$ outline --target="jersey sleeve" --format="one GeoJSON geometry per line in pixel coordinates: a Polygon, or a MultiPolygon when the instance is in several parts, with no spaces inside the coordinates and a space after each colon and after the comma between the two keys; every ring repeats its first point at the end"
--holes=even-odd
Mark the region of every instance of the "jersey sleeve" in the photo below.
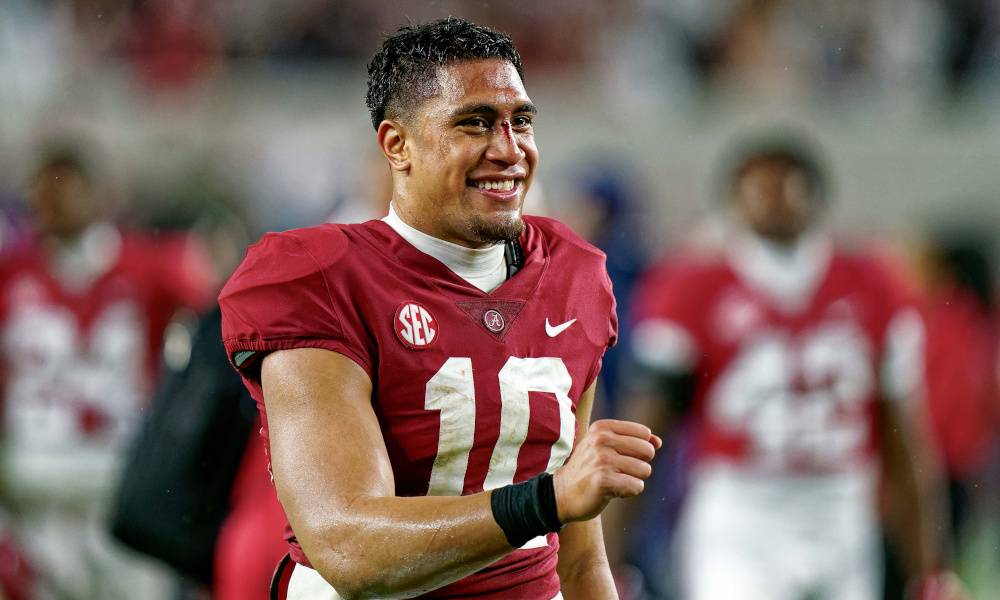
{"type": "Polygon", "coordinates": [[[663,264],[646,273],[638,286],[633,301],[635,315],[630,352],[637,363],[658,372],[679,373],[690,372],[696,364],[700,346],[698,340],[703,302],[695,298],[699,277],[690,268],[674,264],[663,264]]]}
{"type": "Polygon", "coordinates": [[[604,355],[607,350],[615,346],[618,340],[618,329],[619,325],[617,313],[617,302],[613,292],[612,284],[602,261],[601,290],[599,297],[607,299],[605,306],[607,310],[607,338],[604,346],[600,351],[587,376],[584,389],[589,388],[596,380],[603,366],[604,355]]]}
{"type": "Polygon", "coordinates": [[[862,265],[869,280],[868,288],[876,291],[880,304],[878,312],[881,327],[880,334],[881,359],[879,367],[880,396],[884,401],[913,403],[922,398],[925,392],[926,332],[924,320],[916,306],[914,295],[899,273],[900,267],[886,260],[870,259],[862,265]]]}
{"type": "Polygon", "coordinates": [[[605,285],[610,298],[609,325],[609,338],[607,348],[609,349],[613,347],[617,344],[618,338],[619,321],[617,311],[617,301],[614,295],[611,280],[605,269],[604,274],[605,285]]]}
{"type": "Polygon", "coordinates": [[[245,258],[224,287],[219,298],[223,316],[222,327],[223,340],[229,359],[245,378],[256,380],[254,365],[265,352],[297,348],[319,348],[338,352],[355,361],[371,375],[371,362],[362,349],[363,345],[345,330],[332,295],[328,276],[336,262],[330,255],[346,252],[344,237],[332,236],[320,258],[303,243],[302,239],[290,233],[267,234],[258,244],[249,248],[245,258]]]}

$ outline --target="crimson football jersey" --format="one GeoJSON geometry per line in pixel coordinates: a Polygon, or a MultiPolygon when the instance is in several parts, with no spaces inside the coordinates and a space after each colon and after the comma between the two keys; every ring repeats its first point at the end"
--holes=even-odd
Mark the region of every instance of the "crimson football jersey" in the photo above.
{"type": "Polygon", "coordinates": [[[796,293],[783,295],[764,289],[747,275],[749,258],[730,249],[726,254],[692,260],[673,260],[651,270],[637,295],[636,356],[641,363],[693,374],[695,382],[692,412],[697,424],[696,449],[698,458],[760,475],[827,475],[852,472],[871,465],[876,447],[875,404],[884,387],[888,329],[905,304],[901,291],[876,260],[819,249],[811,261],[810,274],[785,278],[789,288],[798,287],[796,293]],[[813,277],[808,286],[801,281],[813,277]]]}
{"type": "MultiPolygon", "coordinates": [[[[327,225],[269,235],[251,249],[221,293],[224,344],[237,365],[243,353],[306,347],[329,349],[348,357],[364,368],[373,381],[373,404],[389,454],[398,496],[470,494],[522,481],[562,465],[576,442],[576,403],[597,376],[605,350],[615,343],[617,332],[615,305],[602,253],[553,220],[527,217],[520,241],[525,255],[523,268],[490,294],[467,283],[437,260],[415,249],[382,220],[353,225],[327,225]]],[[[559,537],[550,533],[468,578],[431,592],[427,597],[552,598],[560,590],[555,568],[559,537]]],[[[254,397],[267,423],[260,383],[245,362],[241,372],[254,397]]],[[[308,561],[289,531],[292,558],[308,566],[308,561]]]]}
{"type": "Polygon", "coordinates": [[[105,501],[120,475],[121,461],[155,382],[166,325],[179,308],[202,309],[211,301],[211,284],[206,256],[185,236],[153,238],[122,234],[108,225],[99,225],[87,230],[88,244],[74,255],[89,274],[75,281],[72,273],[57,274],[55,254],[37,239],[9,250],[0,263],[0,357],[3,367],[3,412],[4,472],[12,489],[31,503],[47,500],[90,501],[95,496],[105,501]]]}
{"type": "Polygon", "coordinates": [[[998,334],[986,309],[972,293],[962,288],[945,289],[926,300],[923,311],[927,328],[927,405],[931,431],[937,443],[948,475],[954,479],[970,478],[984,469],[995,454],[994,448],[997,442],[997,412],[1000,405],[997,383],[998,334]]]}

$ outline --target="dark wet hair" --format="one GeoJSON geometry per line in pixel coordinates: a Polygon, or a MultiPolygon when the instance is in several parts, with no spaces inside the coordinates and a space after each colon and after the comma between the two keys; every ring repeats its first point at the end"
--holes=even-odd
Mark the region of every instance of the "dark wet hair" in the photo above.
{"type": "Polygon", "coordinates": [[[516,69],[523,83],[524,75],[520,57],[508,35],[454,16],[424,24],[408,24],[384,40],[379,51],[368,65],[369,76],[366,103],[375,129],[386,118],[401,120],[410,117],[417,106],[436,92],[437,68],[450,62],[496,58],[510,62],[516,69]]]}
{"type": "Polygon", "coordinates": [[[990,257],[990,243],[988,237],[975,235],[970,231],[938,235],[935,242],[934,253],[942,268],[953,277],[956,283],[974,294],[987,310],[993,308],[995,299],[993,267],[990,257]]]}
{"type": "Polygon", "coordinates": [[[752,166],[764,161],[785,163],[789,167],[802,171],[806,177],[813,200],[820,205],[826,204],[830,191],[830,183],[827,174],[826,161],[818,144],[799,132],[791,130],[772,130],[742,136],[731,144],[723,159],[718,184],[719,199],[726,200],[731,196],[734,187],[752,166]]]}

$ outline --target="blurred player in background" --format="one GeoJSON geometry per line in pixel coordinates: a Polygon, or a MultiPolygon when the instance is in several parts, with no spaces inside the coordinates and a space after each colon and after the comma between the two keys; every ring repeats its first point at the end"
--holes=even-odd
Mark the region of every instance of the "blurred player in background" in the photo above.
{"type": "Polygon", "coordinates": [[[995,277],[989,256],[989,238],[982,239],[969,231],[931,236],[914,251],[914,278],[920,294],[922,314],[927,327],[926,388],[930,428],[941,456],[948,485],[952,549],[956,554],[982,530],[984,508],[996,502],[995,489],[989,482],[991,468],[995,469],[1000,443],[1000,387],[996,372],[1000,342],[994,296],[995,277]]]}
{"type": "Polygon", "coordinates": [[[669,418],[688,413],[694,421],[694,461],[678,537],[682,598],[689,600],[873,600],[882,596],[879,488],[883,478],[889,500],[888,517],[905,569],[916,586],[939,567],[935,483],[914,417],[920,403],[923,328],[918,314],[908,306],[899,287],[873,260],[839,251],[820,225],[828,188],[814,150],[796,136],[774,135],[738,144],[722,190],[733,210],[732,227],[718,247],[673,259],[650,270],[636,296],[633,354],[643,376],[627,415],[664,428],[669,418]]]}
{"type": "Polygon", "coordinates": [[[2,393],[2,458],[3,496],[13,547],[24,553],[20,572],[0,571],[7,595],[27,599],[168,599],[175,590],[166,571],[109,539],[107,520],[128,443],[134,434],[140,411],[147,403],[158,372],[164,330],[179,308],[202,309],[210,299],[209,274],[201,253],[188,237],[157,237],[121,232],[110,220],[111,206],[100,161],[88,148],[74,142],[48,147],[30,180],[27,195],[34,231],[28,240],[7,251],[0,263],[0,354],[4,375],[2,393]]]}
{"type": "Polygon", "coordinates": [[[538,161],[532,126],[536,110],[525,92],[519,57],[509,37],[459,18],[405,27],[386,39],[369,68],[368,103],[380,147],[393,173],[392,203],[387,218],[356,225],[328,225],[269,235],[253,247],[220,296],[225,346],[262,410],[275,485],[290,523],[291,568],[282,570],[277,592],[295,600],[349,597],[417,597],[566,600],[615,598],[597,517],[613,497],[639,494],[659,440],[643,425],[616,421],[588,423],[602,354],[616,339],[617,321],[603,254],[553,220],[520,215],[538,161]]]}

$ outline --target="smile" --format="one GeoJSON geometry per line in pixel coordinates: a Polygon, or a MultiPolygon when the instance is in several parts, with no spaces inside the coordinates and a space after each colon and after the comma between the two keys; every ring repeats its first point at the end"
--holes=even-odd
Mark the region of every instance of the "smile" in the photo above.
{"type": "Polygon", "coordinates": [[[508,191],[513,189],[515,185],[515,180],[511,179],[498,181],[484,181],[472,182],[472,185],[480,189],[489,190],[508,191]]]}

